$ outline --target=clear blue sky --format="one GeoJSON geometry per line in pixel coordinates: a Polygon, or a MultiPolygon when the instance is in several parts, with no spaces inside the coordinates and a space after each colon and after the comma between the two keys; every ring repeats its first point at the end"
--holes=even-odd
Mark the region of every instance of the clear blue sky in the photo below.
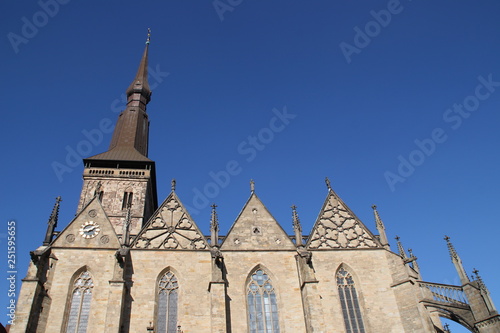
{"type": "MultiPolygon", "coordinates": [[[[479,269],[496,302],[500,306],[498,251],[500,184],[499,164],[500,122],[500,4],[496,1],[361,1],[243,1],[238,5],[217,11],[211,1],[108,1],[97,3],[72,1],[44,8],[37,2],[9,2],[3,4],[0,41],[3,103],[1,136],[3,148],[0,245],[5,254],[7,223],[11,218],[17,222],[18,280],[25,276],[30,252],[41,244],[55,196],[63,196],[58,229],[62,229],[74,216],[81,188],[82,158],[105,151],[112,133],[101,130],[91,143],[84,133],[96,133],[101,121],[115,120],[123,104],[121,97],[134,76],[143,50],[147,27],[151,27],[150,65],[156,73],[149,78],[154,90],[148,110],[151,119],[149,157],[157,162],[159,202],[169,194],[171,178],[177,179],[177,192],[201,229],[208,234],[210,209],[194,196],[213,181],[211,175],[225,169],[228,161],[237,161],[240,170],[208,200],[217,203],[223,235],[227,232],[249,195],[249,179],[255,179],[257,193],[286,231],[292,234],[290,205],[296,204],[306,234],[310,231],[327,193],[323,178],[328,175],[335,190],[371,230],[375,231],[371,206],[377,203],[394,250],[396,234],[400,236],[406,248],[413,248],[426,281],[455,284],[459,282],[443,240],[445,233],[451,237],[470,275],[473,268],[479,269]],[[290,115],[284,126],[270,126],[274,116],[285,109],[290,115]],[[54,172],[54,165],[65,166],[63,174],[54,172]],[[257,145],[248,137],[258,137],[257,145]]],[[[5,322],[6,280],[1,278],[1,322],[5,322]]]]}

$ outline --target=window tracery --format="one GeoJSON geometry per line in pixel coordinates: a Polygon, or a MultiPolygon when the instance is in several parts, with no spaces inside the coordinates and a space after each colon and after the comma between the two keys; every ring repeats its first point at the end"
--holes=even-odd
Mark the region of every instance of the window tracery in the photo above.
{"type": "Polygon", "coordinates": [[[90,308],[94,284],[89,272],[85,270],[78,277],[74,282],[67,324],[66,333],[86,333],[89,320],[90,308]]]}
{"type": "Polygon", "coordinates": [[[358,297],[355,286],[354,280],[351,274],[342,267],[338,271],[336,277],[340,301],[345,325],[347,333],[365,333],[365,330],[360,309],[358,297]]]}
{"type": "Polygon", "coordinates": [[[158,288],[157,327],[156,333],[177,333],[177,319],[178,297],[178,281],[175,275],[171,271],[167,271],[161,278],[158,283],[158,288]]]}
{"type": "Polygon", "coordinates": [[[275,289],[272,284],[270,277],[261,269],[257,269],[252,275],[250,281],[247,286],[247,293],[248,313],[250,333],[280,333],[277,301],[275,289]]]}

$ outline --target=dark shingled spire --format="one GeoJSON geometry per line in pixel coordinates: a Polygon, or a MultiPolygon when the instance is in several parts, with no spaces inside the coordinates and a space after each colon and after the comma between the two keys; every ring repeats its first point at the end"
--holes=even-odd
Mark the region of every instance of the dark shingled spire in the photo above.
{"type": "Polygon", "coordinates": [[[129,161],[152,162],[148,157],[148,143],[149,121],[146,111],[146,106],[150,100],[151,94],[151,90],[148,83],[148,52],[150,40],[150,31],[148,28],[148,36],[144,52],[136,75],[133,81],[126,91],[127,97],[127,104],[126,108],[120,115],[117,122],[108,151],[91,157],[85,161],[103,160],[108,161],[129,161]]]}
{"type": "Polygon", "coordinates": [[[130,97],[137,93],[143,96],[146,100],[146,104],[150,101],[151,91],[148,82],[148,47],[149,49],[151,31],[152,30],[148,29],[148,36],[144,52],[136,75],[134,79],[126,91],[128,99],[128,103],[132,102],[130,97]]]}

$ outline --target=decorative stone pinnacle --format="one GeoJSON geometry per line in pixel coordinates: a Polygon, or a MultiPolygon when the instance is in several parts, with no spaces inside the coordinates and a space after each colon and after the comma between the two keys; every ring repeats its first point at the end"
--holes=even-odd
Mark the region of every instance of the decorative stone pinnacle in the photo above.
{"type": "Polygon", "coordinates": [[[329,190],[333,189],[331,188],[331,184],[329,178],[327,177],[325,177],[325,182],[328,189],[329,190]]]}
{"type": "Polygon", "coordinates": [[[148,32],[147,37],[146,44],[150,44],[151,30],[152,29],[148,28],[148,32]]]}
{"type": "Polygon", "coordinates": [[[250,182],[250,186],[251,192],[254,192],[255,190],[255,183],[253,179],[251,179],[250,182]]]}
{"type": "Polygon", "coordinates": [[[297,207],[294,205],[291,206],[292,210],[292,215],[294,229],[295,228],[299,230],[302,231],[302,230],[299,217],[298,218],[297,207]]]}
{"type": "Polygon", "coordinates": [[[56,202],[54,206],[51,214],[49,218],[48,224],[52,224],[56,225],[58,220],[59,206],[59,204],[62,200],[60,196],[56,197],[56,202]]]}
{"type": "Polygon", "coordinates": [[[448,248],[450,253],[450,255],[452,258],[452,260],[458,260],[458,255],[452,243],[451,242],[450,237],[445,235],[444,239],[447,243],[448,248]]]}
{"type": "Polygon", "coordinates": [[[171,184],[171,190],[174,191],[176,190],[176,180],[174,179],[172,179],[171,184]]]}
{"type": "Polygon", "coordinates": [[[298,215],[297,211],[297,207],[294,205],[291,206],[292,210],[292,215],[293,227],[295,234],[296,245],[299,249],[303,247],[302,233],[302,229],[298,215]]]}
{"type": "Polygon", "coordinates": [[[397,236],[395,238],[397,241],[398,251],[400,256],[404,259],[408,259],[408,258],[405,251],[403,246],[400,240],[400,238],[401,237],[397,236]]]}
{"type": "Polygon", "coordinates": [[[54,232],[58,222],[59,204],[62,200],[60,196],[56,197],[56,202],[54,206],[48,221],[48,224],[46,234],[43,243],[43,245],[47,246],[51,243],[54,232]]]}
{"type": "Polygon", "coordinates": [[[211,228],[215,230],[218,230],[219,226],[217,213],[216,210],[217,205],[214,202],[211,206],[212,210],[211,215],[211,228]]]}

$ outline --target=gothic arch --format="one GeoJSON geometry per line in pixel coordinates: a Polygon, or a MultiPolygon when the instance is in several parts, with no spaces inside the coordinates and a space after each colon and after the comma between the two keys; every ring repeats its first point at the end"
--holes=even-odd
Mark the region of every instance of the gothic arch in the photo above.
{"type": "Polygon", "coordinates": [[[269,269],[259,263],[249,272],[245,281],[244,292],[246,303],[248,328],[250,333],[257,332],[257,327],[265,327],[263,332],[268,333],[279,333],[284,327],[280,314],[280,310],[282,306],[280,299],[279,285],[276,278],[269,269]]]}
{"type": "Polygon", "coordinates": [[[344,321],[344,326],[348,332],[358,333],[362,333],[370,331],[369,324],[367,319],[363,294],[361,287],[361,283],[353,268],[345,263],[341,263],[335,272],[334,278],[337,294],[342,312],[342,316],[344,321]],[[348,327],[353,327],[349,331],[348,327]],[[353,310],[350,311],[351,306],[353,310]]]}
{"type": "MultiPolygon", "coordinates": [[[[453,321],[459,324],[470,331],[471,332],[475,332],[474,328],[470,326],[469,322],[471,322],[471,319],[467,320],[465,317],[458,313],[460,311],[453,311],[434,305],[432,306],[426,306],[427,310],[432,314],[433,313],[437,313],[440,317],[448,319],[453,321]]],[[[464,312],[465,316],[466,315],[470,313],[464,312]]]]}
{"type": "MultiPolygon", "coordinates": [[[[86,265],[78,268],[69,280],[68,286],[67,297],[63,318],[63,323],[61,328],[61,332],[71,332],[68,327],[71,318],[70,317],[75,315],[77,316],[76,325],[79,325],[80,322],[82,311],[86,311],[81,307],[88,305],[86,316],[90,317],[91,300],[92,296],[95,292],[94,290],[97,284],[91,269],[86,265]],[[73,305],[73,302],[78,302],[74,298],[77,289],[84,290],[91,289],[90,294],[91,295],[89,300],[83,299],[79,301],[79,305],[77,310],[73,305]],[[81,278],[85,279],[87,276],[91,283],[91,288],[81,288],[82,286],[76,285],[77,281],[81,278]],[[76,311],[76,315],[75,313],[71,313],[72,311],[76,311]],[[83,276],[86,271],[87,275],[83,276]]],[[[88,323],[85,327],[88,328],[88,323]]]]}
{"type": "Polygon", "coordinates": [[[181,290],[178,272],[170,266],[168,266],[159,273],[155,281],[155,295],[154,320],[155,332],[162,333],[175,333],[177,330],[179,301],[181,290]]]}

